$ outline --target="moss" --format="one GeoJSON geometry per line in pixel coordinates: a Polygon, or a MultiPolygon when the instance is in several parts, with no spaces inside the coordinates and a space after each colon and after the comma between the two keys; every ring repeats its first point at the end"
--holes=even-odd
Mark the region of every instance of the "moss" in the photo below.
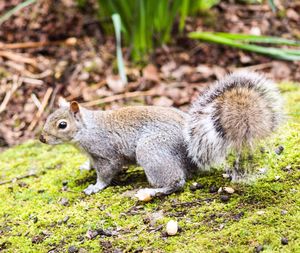
{"type": "Polygon", "coordinates": [[[300,111],[300,88],[293,84],[282,84],[281,89],[286,100],[288,122],[269,140],[259,145],[265,147],[265,152],[255,151],[254,162],[256,168],[268,168],[268,173],[251,185],[233,184],[222,177],[222,171],[217,170],[211,174],[197,177],[187,183],[184,191],[165,197],[157,198],[148,203],[140,203],[130,197],[135,189],[148,185],[141,168],[132,167],[127,174],[121,175],[116,184],[93,196],[85,196],[81,191],[95,180],[95,172],[77,170],[80,165],[86,158],[73,148],[65,145],[52,147],[32,141],[6,151],[0,154],[0,182],[33,172],[37,175],[0,186],[0,248],[5,252],[65,252],[72,245],[90,252],[112,251],[116,249],[127,252],[132,252],[142,249],[146,252],[253,252],[256,246],[262,245],[265,252],[300,252],[300,187],[299,183],[300,175],[299,143],[300,139],[299,115],[300,111]],[[227,202],[222,202],[218,193],[209,193],[209,188],[213,185],[217,187],[230,186],[236,190],[227,202]],[[165,237],[165,225],[170,218],[178,220],[181,230],[175,237],[165,237]],[[87,230],[103,229],[108,235],[100,235],[93,239],[87,239],[87,230]],[[203,184],[204,188],[191,192],[188,186],[195,181],[203,184]],[[275,154],[274,149],[280,145],[285,148],[281,155],[275,154]],[[281,245],[281,237],[289,238],[288,245],[281,245]],[[61,204],[62,198],[69,199],[66,205],[61,204]]]}

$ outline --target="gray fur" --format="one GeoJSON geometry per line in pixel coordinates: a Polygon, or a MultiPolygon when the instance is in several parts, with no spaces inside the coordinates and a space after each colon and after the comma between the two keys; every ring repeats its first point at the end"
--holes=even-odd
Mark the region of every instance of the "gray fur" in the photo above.
{"type": "MultiPolygon", "coordinates": [[[[183,187],[188,176],[196,170],[196,164],[201,170],[209,169],[212,164],[222,162],[230,148],[240,149],[243,144],[252,145],[253,140],[258,137],[263,137],[270,133],[279,124],[281,112],[280,96],[274,85],[263,77],[254,73],[249,74],[239,73],[228,76],[208,89],[193,105],[188,115],[174,108],[147,106],[125,107],[118,110],[106,111],[94,111],[79,107],[79,111],[72,111],[72,107],[63,106],[49,116],[43,130],[41,141],[50,144],[57,144],[68,141],[87,154],[97,173],[97,181],[95,185],[91,185],[83,191],[87,194],[96,193],[109,185],[116,174],[121,171],[124,165],[136,163],[143,167],[148,180],[153,188],[141,189],[151,195],[162,194],[169,194],[183,187]],[[250,101],[254,108],[259,108],[255,112],[261,112],[263,117],[252,115],[250,111],[239,112],[225,99],[230,111],[223,110],[220,104],[227,91],[243,89],[247,87],[256,93],[248,93],[253,96],[257,93],[259,98],[262,102],[261,107],[265,106],[264,110],[254,104],[258,101],[250,101]],[[65,129],[58,129],[58,122],[62,120],[66,121],[69,126],[65,129]],[[232,124],[241,127],[241,131],[229,130],[232,124]],[[253,128],[253,120],[265,118],[266,120],[256,122],[253,128]],[[268,129],[261,134],[259,132],[264,127],[268,129]],[[244,122],[248,123],[252,126],[248,129],[244,122]]],[[[236,100],[238,108],[239,96],[236,100]]],[[[248,98],[243,98],[246,104],[248,98]]]]}

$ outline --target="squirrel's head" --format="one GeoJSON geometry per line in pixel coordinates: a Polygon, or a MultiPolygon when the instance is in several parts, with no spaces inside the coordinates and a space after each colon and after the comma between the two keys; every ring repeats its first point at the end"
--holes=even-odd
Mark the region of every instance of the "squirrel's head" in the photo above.
{"type": "Polygon", "coordinates": [[[60,104],[60,108],[55,111],[51,114],[48,117],[45,124],[39,139],[41,142],[52,145],[58,144],[66,142],[71,142],[74,138],[83,125],[79,104],[74,101],[73,102],[60,104]]]}

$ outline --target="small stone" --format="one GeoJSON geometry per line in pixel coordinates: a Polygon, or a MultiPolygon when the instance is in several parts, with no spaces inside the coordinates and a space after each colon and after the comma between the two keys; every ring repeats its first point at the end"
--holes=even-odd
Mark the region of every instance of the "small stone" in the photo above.
{"type": "Polygon", "coordinates": [[[178,231],[178,225],[177,221],[171,220],[167,223],[166,227],[166,231],[169,236],[171,236],[175,235],[178,231]]]}
{"type": "Polygon", "coordinates": [[[36,235],[38,236],[34,236],[31,241],[33,242],[31,243],[37,244],[43,242],[43,237],[40,235],[36,235]]]}
{"type": "Polygon", "coordinates": [[[279,146],[274,150],[277,155],[279,155],[283,152],[284,148],[281,144],[280,146],[279,146]]]}
{"type": "Polygon", "coordinates": [[[192,185],[190,187],[191,192],[192,191],[196,191],[198,189],[202,189],[205,187],[203,185],[197,182],[196,182],[192,183],[192,185]]]}
{"type": "Polygon", "coordinates": [[[289,164],[289,165],[286,166],[286,169],[289,170],[293,167],[289,164]]]}
{"type": "Polygon", "coordinates": [[[62,219],[63,223],[67,223],[70,218],[71,217],[67,216],[65,217],[64,217],[63,221],[62,219]]]}
{"type": "Polygon", "coordinates": [[[68,253],[77,253],[78,252],[78,248],[74,246],[70,246],[68,249],[68,253]]]}
{"type": "Polygon", "coordinates": [[[232,188],[230,187],[224,187],[223,190],[228,193],[231,194],[232,194],[236,191],[232,188]]]}
{"type": "Polygon", "coordinates": [[[86,237],[90,240],[91,240],[97,237],[99,234],[97,230],[88,230],[86,234],[86,237]]]}
{"type": "Polygon", "coordinates": [[[228,202],[230,198],[228,195],[221,195],[220,198],[221,201],[224,202],[228,202]]]}
{"type": "Polygon", "coordinates": [[[66,180],[67,181],[63,181],[62,184],[63,186],[67,186],[68,185],[68,181],[66,180]]]}
{"type": "Polygon", "coordinates": [[[266,174],[268,170],[267,168],[259,168],[258,171],[259,174],[266,174]]]}
{"type": "Polygon", "coordinates": [[[265,211],[261,210],[256,212],[258,213],[256,214],[261,215],[265,214],[265,211]]]}
{"type": "Polygon", "coordinates": [[[62,189],[62,191],[67,191],[68,190],[68,186],[63,186],[62,189]]]}
{"type": "Polygon", "coordinates": [[[209,189],[209,192],[212,193],[216,193],[218,190],[219,189],[215,186],[211,186],[209,189]]]}
{"type": "Polygon", "coordinates": [[[69,200],[66,198],[62,198],[60,202],[59,203],[64,206],[68,206],[69,204],[69,200]]]}
{"type": "Polygon", "coordinates": [[[262,245],[259,245],[255,247],[255,252],[259,253],[260,252],[264,250],[262,249],[264,249],[262,245]]]}
{"type": "Polygon", "coordinates": [[[287,245],[288,243],[288,239],[286,238],[281,238],[281,244],[283,245],[287,245]]]}
{"type": "Polygon", "coordinates": [[[282,210],[281,213],[281,215],[285,215],[289,212],[286,210],[282,210]]]}
{"type": "Polygon", "coordinates": [[[288,172],[290,172],[292,170],[292,166],[290,165],[288,165],[280,169],[283,171],[288,172]]]}
{"type": "Polygon", "coordinates": [[[223,188],[221,186],[218,190],[218,192],[219,194],[223,192],[223,188]]]}
{"type": "Polygon", "coordinates": [[[275,175],[275,180],[278,181],[281,177],[277,175],[276,177],[275,175]]]}

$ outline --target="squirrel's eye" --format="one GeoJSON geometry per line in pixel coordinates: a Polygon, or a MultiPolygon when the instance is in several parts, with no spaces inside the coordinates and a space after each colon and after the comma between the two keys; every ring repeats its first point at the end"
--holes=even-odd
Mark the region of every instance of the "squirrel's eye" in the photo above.
{"type": "Polygon", "coordinates": [[[67,122],[66,121],[62,121],[58,124],[58,128],[63,129],[65,129],[67,126],[67,122]]]}

